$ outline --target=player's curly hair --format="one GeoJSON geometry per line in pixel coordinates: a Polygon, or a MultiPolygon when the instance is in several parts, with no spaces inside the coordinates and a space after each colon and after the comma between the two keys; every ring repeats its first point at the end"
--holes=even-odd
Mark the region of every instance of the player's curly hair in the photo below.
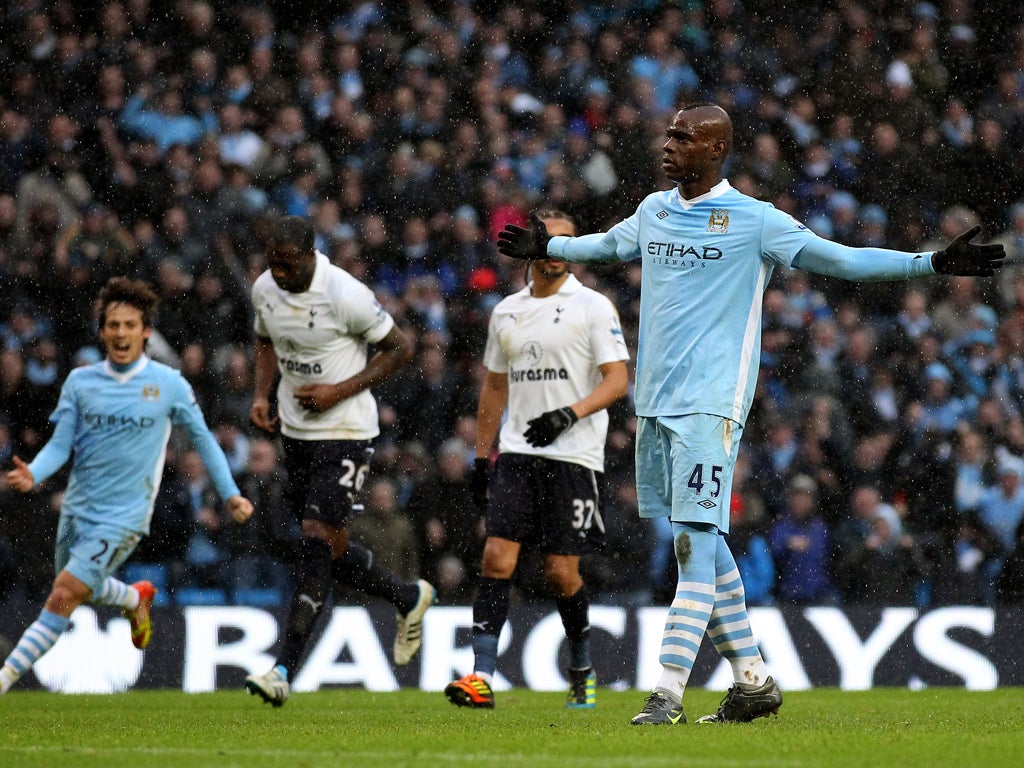
{"type": "Polygon", "coordinates": [[[315,231],[310,222],[300,216],[283,216],[272,223],[269,240],[278,245],[291,245],[304,252],[312,252],[315,246],[315,231]]]}
{"type": "Polygon", "coordinates": [[[149,283],[143,280],[134,280],[127,277],[111,277],[101,289],[97,297],[95,311],[100,327],[105,324],[106,312],[110,304],[121,303],[137,308],[141,313],[144,327],[150,327],[159,299],[157,294],[149,283]]]}

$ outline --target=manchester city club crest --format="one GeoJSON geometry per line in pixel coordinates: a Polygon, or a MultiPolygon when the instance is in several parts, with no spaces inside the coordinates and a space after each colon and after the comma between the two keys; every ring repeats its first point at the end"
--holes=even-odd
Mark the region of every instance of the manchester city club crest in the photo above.
{"type": "Polygon", "coordinates": [[[142,399],[148,401],[155,401],[159,399],[160,390],[158,386],[154,385],[147,385],[142,388],[142,399]]]}
{"type": "Polygon", "coordinates": [[[726,209],[712,209],[708,222],[707,231],[717,233],[727,233],[729,224],[729,211],[726,209]]]}

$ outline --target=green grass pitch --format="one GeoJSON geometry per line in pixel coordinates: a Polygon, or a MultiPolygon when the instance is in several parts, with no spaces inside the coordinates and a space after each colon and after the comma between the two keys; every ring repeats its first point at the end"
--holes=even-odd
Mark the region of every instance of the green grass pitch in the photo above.
{"type": "MultiPolygon", "coordinates": [[[[627,723],[643,704],[644,693],[599,689],[596,711],[566,711],[561,694],[516,690],[499,694],[495,711],[456,709],[439,693],[405,690],[389,694],[341,688],[295,695],[277,710],[238,690],[194,695],[173,691],[137,691],[112,696],[66,695],[15,690],[0,699],[0,766],[15,768],[129,767],[134,768],[226,766],[298,768],[505,767],[610,768],[614,766],[722,768],[852,768],[858,766],[941,766],[998,768],[1024,765],[1024,688],[976,692],[948,688],[918,690],[888,689],[854,692],[820,689],[787,693],[780,716],[741,725],[715,726],[631,727],[627,723]]],[[[719,696],[709,690],[689,690],[685,708],[691,720],[716,708],[719,696]]]]}

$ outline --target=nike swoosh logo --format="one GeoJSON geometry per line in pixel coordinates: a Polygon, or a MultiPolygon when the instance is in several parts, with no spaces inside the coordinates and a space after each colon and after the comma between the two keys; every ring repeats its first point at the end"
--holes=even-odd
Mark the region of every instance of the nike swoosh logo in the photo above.
{"type": "Polygon", "coordinates": [[[670,714],[666,716],[671,724],[677,724],[684,714],[681,711],[677,716],[673,717],[670,714]]]}

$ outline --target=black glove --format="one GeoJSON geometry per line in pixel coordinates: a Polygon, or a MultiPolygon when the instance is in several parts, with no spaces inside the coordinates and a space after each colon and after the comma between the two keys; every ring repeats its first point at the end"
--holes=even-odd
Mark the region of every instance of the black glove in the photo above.
{"type": "Polygon", "coordinates": [[[473,500],[479,509],[484,510],[487,505],[487,494],[489,482],[490,466],[488,458],[475,458],[471,478],[471,485],[473,500]]]}
{"type": "Polygon", "coordinates": [[[514,258],[528,260],[548,259],[547,245],[551,237],[547,232],[545,225],[533,210],[529,216],[531,223],[530,228],[525,228],[512,224],[506,224],[505,228],[499,233],[497,247],[501,254],[514,258]]]}
{"type": "Polygon", "coordinates": [[[949,275],[990,277],[994,274],[994,270],[1000,268],[1005,257],[1004,245],[998,244],[972,244],[968,242],[981,231],[981,226],[975,226],[954,239],[947,247],[934,253],[932,257],[932,265],[937,273],[949,275]]]}
{"type": "Polygon", "coordinates": [[[528,443],[535,447],[542,447],[550,445],[562,434],[575,424],[580,419],[570,407],[564,407],[559,409],[547,412],[529,421],[528,428],[524,434],[528,443]]]}

